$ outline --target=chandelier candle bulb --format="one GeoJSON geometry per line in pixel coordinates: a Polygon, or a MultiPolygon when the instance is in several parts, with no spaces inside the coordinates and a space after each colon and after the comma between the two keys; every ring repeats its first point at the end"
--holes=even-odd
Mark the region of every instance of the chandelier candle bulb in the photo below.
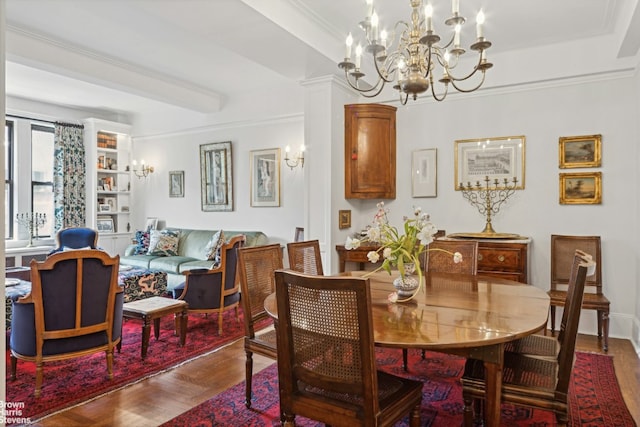
{"type": "Polygon", "coordinates": [[[483,38],[483,33],[482,26],[485,20],[485,18],[484,13],[480,10],[477,15],[476,21],[477,23],[476,28],[477,38],[479,39],[483,38]]]}
{"type": "Polygon", "coordinates": [[[457,24],[455,27],[454,40],[454,46],[455,48],[459,48],[460,44],[460,34],[461,28],[460,24],[457,24]]]}
{"type": "Polygon", "coordinates": [[[351,33],[349,33],[346,39],[346,50],[345,59],[347,60],[351,58],[351,51],[353,42],[353,38],[351,33]]]}
{"type": "Polygon", "coordinates": [[[453,15],[458,15],[459,13],[459,0],[452,0],[452,11],[453,15]]]}
{"type": "Polygon", "coordinates": [[[425,6],[424,12],[426,20],[426,28],[428,32],[432,32],[433,30],[433,25],[432,21],[433,9],[430,3],[425,6]]]}

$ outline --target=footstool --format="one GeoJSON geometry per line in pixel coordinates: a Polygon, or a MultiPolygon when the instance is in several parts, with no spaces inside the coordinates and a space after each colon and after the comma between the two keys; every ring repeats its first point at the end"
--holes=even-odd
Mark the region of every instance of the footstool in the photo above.
{"type": "MultiPolygon", "coordinates": [[[[176,323],[179,324],[180,341],[180,346],[184,346],[186,341],[187,321],[187,313],[188,305],[185,301],[162,297],[155,296],[148,298],[122,304],[123,306],[123,316],[126,320],[128,318],[143,319],[141,355],[142,360],[146,357],[149,344],[150,332],[150,326],[152,319],[154,322],[154,336],[156,340],[159,338],[160,318],[167,315],[172,314],[176,315],[176,323]]],[[[120,343],[117,348],[120,349],[120,343]]]]}
{"type": "Polygon", "coordinates": [[[154,296],[163,296],[167,288],[167,276],[166,272],[151,269],[139,268],[123,265],[121,265],[118,275],[118,281],[124,290],[124,303],[143,299],[154,296]]]}

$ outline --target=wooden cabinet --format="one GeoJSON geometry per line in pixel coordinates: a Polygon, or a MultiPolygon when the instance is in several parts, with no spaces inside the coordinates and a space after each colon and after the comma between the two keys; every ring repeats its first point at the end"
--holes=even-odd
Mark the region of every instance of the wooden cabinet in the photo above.
{"type": "Polygon", "coordinates": [[[353,104],[345,106],[345,199],[396,199],[396,107],[377,104],[353,104]]]}
{"type": "Polygon", "coordinates": [[[123,245],[118,241],[127,242],[131,241],[131,148],[130,125],[96,119],[88,119],[85,123],[85,134],[87,165],[87,226],[97,229],[100,237],[99,244],[112,255],[123,254],[120,250],[123,245]]]}
{"type": "MultiPolygon", "coordinates": [[[[358,263],[359,270],[364,270],[366,264],[370,262],[367,257],[368,251],[375,251],[379,249],[379,246],[368,246],[364,245],[357,248],[358,249],[347,250],[344,245],[336,245],[336,251],[338,252],[339,262],[339,272],[341,273],[346,271],[346,262],[351,262],[358,263]]],[[[383,261],[381,261],[375,265],[377,266],[383,261]]]]}
{"type": "Polygon", "coordinates": [[[479,241],[478,256],[478,274],[484,274],[516,281],[524,283],[528,283],[528,240],[521,243],[511,241],[507,242],[495,241],[479,241]]]}

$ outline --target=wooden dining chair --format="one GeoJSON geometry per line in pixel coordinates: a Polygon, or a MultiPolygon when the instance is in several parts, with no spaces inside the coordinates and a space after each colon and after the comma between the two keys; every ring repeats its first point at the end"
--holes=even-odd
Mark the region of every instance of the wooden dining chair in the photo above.
{"type": "Polygon", "coordinates": [[[246,355],[246,393],[245,404],[247,408],[251,407],[252,388],[253,354],[255,353],[275,360],[277,356],[276,345],[276,334],[274,328],[268,328],[256,333],[256,325],[268,317],[264,307],[264,299],[275,291],[274,271],[283,268],[282,248],[280,244],[267,245],[241,248],[238,252],[238,265],[242,298],[241,302],[244,315],[244,325],[245,329],[244,348],[246,355]]]}
{"type": "Polygon", "coordinates": [[[610,302],[603,293],[601,261],[601,241],[600,236],[551,235],[551,283],[549,292],[550,300],[550,310],[551,330],[552,336],[555,332],[556,307],[563,307],[567,292],[566,288],[568,282],[571,265],[569,261],[574,251],[578,249],[592,255],[596,264],[595,274],[587,278],[585,294],[582,305],[582,309],[596,310],[597,316],[598,339],[603,341],[602,350],[608,352],[609,322],[610,302]]]}
{"type": "MultiPolygon", "coordinates": [[[[474,240],[442,240],[436,239],[428,245],[428,249],[424,254],[424,263],[423,268],[425,272],[448,273],[468,274],[477,275],[478,242],[474,240]],[[455,264],[452,254],[458,252],[462,255],[462,261],[455,264]]],[[[403,348],[403,370],[408,371],[408,350],[403,348]]],[[[421,355],[424,360],[425,357],[425,351],[422,350],[421,355]]]]}
{"type": "MultiPolygon", "coordinates": [[[[566,425],[568,418],[568,389],[573,367],[575,346],[586,278],[597,267],[591,256],[581,251],[575,251],[568,286],[568,296],[566,303],[560,334],[560,350],[556,358],[546,358],[517,353],[505,352],[504,359],[501,401],[555,412],[558,425],[566,425]]],[[[486,398],[484,362],[473,359],[467,359],[464,373],[461,380],[463,388],[464,412],[464,426],[473,426],[474,406],[477,413],[483,405],[472,405],[474,401],[486,398]]]]}
{"type": "Polygon", "coordinates": [[[323,270],[319,244],[319,240],[307,240],[309,241],[291,242],[287,244],[287,249],[289,264],[290,268],[295,271],[315,275],[323,275],[323,270]]]}
{"type": "Polygon", "coordinates": [[[422,383],[376,370],[371,300],[369,279],[343,276],[324,277],[280,270],[275,272],[278,317],[277,334],[278,372],[280,395],[280,406],[285,426],[294,426],[295,416],[299,415],[333,426],[391,426],[410,413],[410,426],[420,426],[420,409],[422,397],[422,383]]]}

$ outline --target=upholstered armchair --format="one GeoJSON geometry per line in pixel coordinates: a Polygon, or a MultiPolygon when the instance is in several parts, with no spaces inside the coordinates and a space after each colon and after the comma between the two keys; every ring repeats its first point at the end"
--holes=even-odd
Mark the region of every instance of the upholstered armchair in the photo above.
{"type": "Polygon", "coordinates": [[[237,250],[244,245],[245,235],[240,235],[232,238],[220,248],[220,264],[212,269],[197,269],[185,271],[186,281],[174,289],[174,297],[185,301],[189,304],[188,313],[218,313],[218,334],[222,335],[223,321],[223,312],[234,309],[239,322],[240,285],[237,273],[237,250]]]}
{"type": "Polygon", "coordinates": [[[98,235],[98,231],[90,228],[82,227],[71,227],[60,230],[56,235],[57,247],[49,253],[51,254],[60,252],[66,249],[100,249],[97,247],[98,235]]]}
{"type": "Polygon", "coordinates": [[[117,281],[119,257],[110,257],[107,253],[97,250],[75,250],[55,253],[42,262],[31,260],[31,274],[32,284],[30,293],[13,301],[10,342],[11,358],[11,379],[15,379],[18,359],[36,363],[35,396],[40,397],[43,376],[43,366],[45,362],[64,360],[105,351],[109,379],[113,378],[112,366],[114,349],[121,339],[123,292],[117,281]]]}

